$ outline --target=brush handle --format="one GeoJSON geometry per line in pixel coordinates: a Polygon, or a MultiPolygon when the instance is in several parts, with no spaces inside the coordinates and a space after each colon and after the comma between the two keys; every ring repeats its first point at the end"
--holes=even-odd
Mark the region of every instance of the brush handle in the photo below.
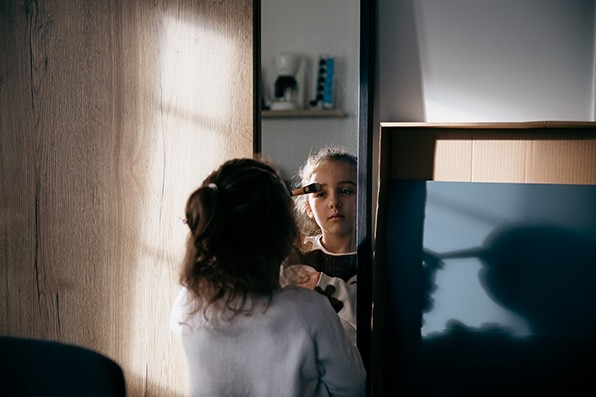
{"type": "Polygon", "coordinates": [[[308,185],[298,188],[292,190],[291,193],[292,196],[296,196],[304,194],[313,193],[320,191],[320,185],[317,183],[313,183],[308,185]]]}

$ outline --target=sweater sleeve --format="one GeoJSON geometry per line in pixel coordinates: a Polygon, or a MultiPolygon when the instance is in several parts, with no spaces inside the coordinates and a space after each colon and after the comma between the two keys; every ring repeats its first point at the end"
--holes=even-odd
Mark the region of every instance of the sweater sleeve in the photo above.
{"type": "Polygon", "coordinates": [[[325,304],[318,304],[317,310],[311,310],[309,321],[312,325],[315,345],[317,350],[317,361],[321,369],[321,380],[331,396],[363,396],[366,378],[366,374],[359,351],[350,340],[343,328],[339,318],[335,313],[330,303],[326,302],[325,304]]]}

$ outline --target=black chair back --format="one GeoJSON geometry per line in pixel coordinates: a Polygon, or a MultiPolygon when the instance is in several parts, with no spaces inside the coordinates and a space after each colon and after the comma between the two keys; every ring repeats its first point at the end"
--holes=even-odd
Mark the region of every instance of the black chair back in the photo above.
{"type": "Polygon", "coordinates": [[[2,336],[0,340],[0,395],[13,396],[34,396],[39,397],[60,396],[65,397],[78,396],[101,397],[124,397],[126,393],[124,375],[120,366],[113,360],[97,352],[82,347],[51,341],[2,336]]]}

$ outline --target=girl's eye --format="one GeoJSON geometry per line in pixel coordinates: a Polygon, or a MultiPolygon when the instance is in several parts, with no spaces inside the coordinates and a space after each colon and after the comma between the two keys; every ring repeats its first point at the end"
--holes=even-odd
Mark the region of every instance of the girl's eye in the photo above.
{"type": "Polygon", "coordinates": [[[345,188],[341,189],[340,190],[340,194],[345,195],[350,195],[354,193],[355,192],[351,189],[345,188]]]}
{"type": "Polygon", "coordinates": [[[323,197],[325,196],[325,192],[323,191],[319,191],[321,192],[314,193],[314,197],[323,197]]]}

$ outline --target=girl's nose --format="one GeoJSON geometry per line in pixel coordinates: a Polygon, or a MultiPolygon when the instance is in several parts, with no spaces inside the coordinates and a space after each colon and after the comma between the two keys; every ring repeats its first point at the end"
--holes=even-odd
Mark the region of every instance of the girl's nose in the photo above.
{"type": "Polygon", "coordinates": [[[333,194],[329,196],[329,204],[330,208],[341,208],[342,204],[341,200],[337,195],[333,194]]]}

